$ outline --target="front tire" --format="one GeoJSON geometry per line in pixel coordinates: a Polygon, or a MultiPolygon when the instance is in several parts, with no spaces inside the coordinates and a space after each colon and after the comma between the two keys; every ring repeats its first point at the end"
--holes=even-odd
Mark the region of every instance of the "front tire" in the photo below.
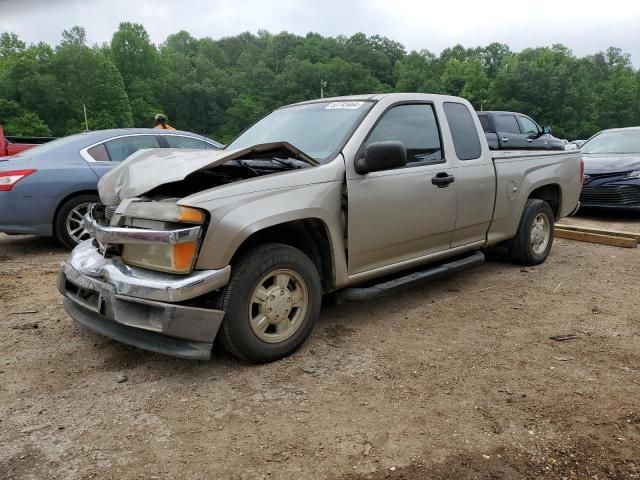
{"type": "Polygon", "coordinates": [[[515,237],[509,241],[508,246],[509,252],[511,257],[515,262],[525,266],[533,266],[543,263],[549,255],[553,243],[554,225],[554,217],[550,205],[545,201],[538,199],[529,199],[526,203],[515,237]]]}
{"type": "Polygon", "coordinates": [[[95,195],[86,194],[73,197],[62,204],[59,209],[54,222],[54,232],[57,239],[67,248],[72,249],[82,241],[90,238],[90,234],[84,229],[83,222],[84,215],[88,212],[90,205],[99,202],[99,197],[95,195]]]}
{"type": "Polygon", "coordinates": [[[216,299],[217,307],[226,313],[219,334],[222,344],[233,355],[248,362],[262,363],[274,361],[290,354],[304,342],[311,332],[319,315],[322,296],[320,277],[314,264],[302,251],[287,245],[274,243],[257,247],[244,254],[233,266],[229,283],[216,299]]]}

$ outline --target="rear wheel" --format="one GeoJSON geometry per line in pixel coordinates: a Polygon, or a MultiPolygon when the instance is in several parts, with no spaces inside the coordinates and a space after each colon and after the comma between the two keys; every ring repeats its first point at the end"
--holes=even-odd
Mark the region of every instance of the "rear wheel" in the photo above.
{"type": "Polygon", "coordinates": [[[229,284],[217,298],[217,307],[226,313],[219,335],[223,346],[232,354],[247,361],[260,363],[274,361],[291,353],[303,343],[311,332],[319,314],[322,293],[320,278],[314,263],[298,249],[282,244],[268,244],[251,250],[234,263],[229,284]]]}
{"type": "Polygon", "coordinates": [[[508,249],[513,260],[520,264],[528,266],[537,265],[544,262],[549,254],[553,243],[554,221],[553,213],[548,203],[539,199],[529,199],[526,203],[515,237],[508,244],[508,249]]]}
{"type": "Polygon", "coordinates": [[[68,200],[59,208],[54,225],[54,229],[56,237],[65,247],[72,249],[82,241],[90,238],[90,234],[84,229],[83,218],[89,210],[91,204],[99,202],[99,197],[95,195],[79,195],[68,200]]]}

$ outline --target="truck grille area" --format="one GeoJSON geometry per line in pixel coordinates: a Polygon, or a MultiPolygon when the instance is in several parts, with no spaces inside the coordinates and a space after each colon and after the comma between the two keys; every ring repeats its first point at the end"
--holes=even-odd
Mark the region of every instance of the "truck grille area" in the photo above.
{"type": "Polygon", "coordinates": [[[581,203],[587,205],[603,205],[626,206],[640,206],[640,186],[628,185],[620,185],[616,186],[583,186],[580,198],[581,203]]]}
{"type": "Polygon", "coordinates": [[[110,207],[105,207],[104,213],[105,221],[106,219],[106,224],[109,225],[110,224],[117,207],[115,206],[108,206],[110,207]]]}

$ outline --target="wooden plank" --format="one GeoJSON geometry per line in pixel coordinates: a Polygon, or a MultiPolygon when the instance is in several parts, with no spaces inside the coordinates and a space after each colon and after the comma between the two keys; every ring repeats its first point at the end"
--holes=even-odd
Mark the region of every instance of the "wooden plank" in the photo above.
{"type": "Polygon", "coordinates": [[[586,242],[608,245],[626,248],[637,248],[637,239],[630,237],[624,237],[583,232],[570,230],[566,230],[562,228],[556,227],[554,231],[554,235],[555,237],[586,242]]]}
{"type": "Polygon", "coordinates": [[[619,230],[612,230],[589,227],[582,226],[578,225],[571,225],[560,223],[556,224],[556,228],[560,228],[564,230],[570,230],[596,234],[613,236],[634,238],[640,242],[640,233],[636,232],[623,231],[619,230]]]}

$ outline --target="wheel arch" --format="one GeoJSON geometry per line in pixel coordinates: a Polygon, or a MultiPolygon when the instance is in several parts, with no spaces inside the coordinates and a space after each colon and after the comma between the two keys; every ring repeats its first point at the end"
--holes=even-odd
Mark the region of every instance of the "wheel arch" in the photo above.
{"type": "Polygon", "coordinates": [[[63,205],[73,198],[78,196],[85,195],[93,195],[98,196],[98,190],[84,189],[86,190],[80,190],[69,194],[60,200],[57,205],[54,214],[52,218],[52,231],[54,236],[58,235],[57,234],[56,225],[58,218],[59,213],[63,205]]]}
{"type": "Polygon", "coordinates": [[[562,202],[562,189],[558,183],[551,183],[549,184],[543,185],[536,188],[529,193],[528,199],[539,199],[549,203],[556,221],[560,218],[562,202]]]}
{"type": "Polygon", "coordinates": [[[330,233],[327,225],[321,218],[305,218],[303,219],[291,220],[267,226],[253,232],[244,239],[232,255],[230,262],[231,266],[246,252],[255,246],[267,243],[279,243],[291,246],[300,250],[309,257],[316,267],[321,279],[323,292],[332,291],[335,287],[335,270],[333,250],[330,233]]]}

